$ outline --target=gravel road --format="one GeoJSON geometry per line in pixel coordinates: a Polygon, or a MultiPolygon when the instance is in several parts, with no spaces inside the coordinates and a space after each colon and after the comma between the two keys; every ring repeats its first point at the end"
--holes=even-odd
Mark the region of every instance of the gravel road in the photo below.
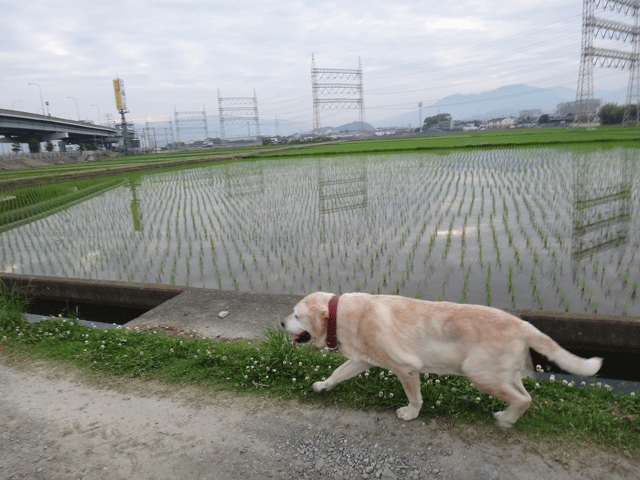
{"type": "Polygon", "coordinates": [[[582,479],[616,480],[624,478],[639,478],[640,462],[595,449],[571,449],[561,446],[550,446],[529,439],[515,429],[510,431],[476,425],[452,427],[441,422],[399,421],[393,412],[365,412],[311,407],[297,403],[200,391],[196,389],[171,387],[155,382],[81,376],[75,371],[33,362],[10,365],[0,356],[0,479],[94,479],[293,479],[582,479]]]}

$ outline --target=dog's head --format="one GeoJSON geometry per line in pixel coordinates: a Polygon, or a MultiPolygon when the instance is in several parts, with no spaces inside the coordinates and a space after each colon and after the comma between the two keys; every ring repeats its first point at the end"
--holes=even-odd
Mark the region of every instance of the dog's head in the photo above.
{"type": "Polygon", "coordinates": [[[302,344],[311,341],[319,348],[323,348],[326,343],[327,326],[328,312],[329,314],[328,303],[334,294],[322,292],[316,292],[307,296],[298,303],[294,308],[294,312],[281,322],[282,328],[288,333],[294,336],[293,344],[302,344]]]}

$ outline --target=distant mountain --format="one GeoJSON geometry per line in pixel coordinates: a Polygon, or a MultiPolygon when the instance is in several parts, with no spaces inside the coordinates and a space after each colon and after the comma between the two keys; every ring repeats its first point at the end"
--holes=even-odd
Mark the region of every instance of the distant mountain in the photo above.
{"type": "MultiPolygon", "coordinates": [[[[536,109],[548,114],[554,113],[559,103],[567,102],[576,100],[576,91],[566,87],[560,87],[544,89],[523,84],[505,86],[488,92],[467,95],[457,94],[448,96],[428,106],[422,108],[422,117],[424,118],[441,113],[450,113],[454,120],[488,120],[492,118],[510,116],[518,116],[520,111],[536,109]]],[[[626,100],[626,87],[614,90],[595,90],[595,98],[602,99],[603,103],[614,103],[623,104],[626,100]]],[[[397,120],[392,119],[388,121],[376,122],[376,126],[402,126],[397,124],[397,120]]],[[[404,117],[415,119],[418,115],[418,110],[404,117]]]]}
{"type": "MultiPolygon", "coordinates": [[[[355,121],[350,123],[341,125],[336,127],[324,127],[320,129],[323,131],[329,130],[336,131],[341,131],[345,130],[350,131],[356,131],[360,129],[360,122],[355,121]]],[[[364,126],[365,130],[375,130],[375,127],[365,122],[364,126]]]]}
{"type": "Polygon", "coordinates": [[[575,93],[566,88],[564,92],[559,89],[543,89],[522,84],[502,87],[495,90],[478,94],[462,95],[451,95],[440,100],[427,108],[424,116],[431,116],[439,112],[450,113],[454,119],[463,120],[488,120],[495,117],[516,116],[523,110],[538,109],[545,113],[552,113],[559,103],[575,100],[575,93]]]}

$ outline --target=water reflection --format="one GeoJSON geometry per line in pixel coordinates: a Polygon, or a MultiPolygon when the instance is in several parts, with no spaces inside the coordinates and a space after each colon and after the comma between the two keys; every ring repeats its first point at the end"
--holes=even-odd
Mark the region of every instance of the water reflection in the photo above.
{"type": "Polygon", "coordinates": [[[628,151],[623,155],[611,155],[607,158],[594,159],[594,155],[583,152],[574,152],[573,159],[575,173],[573,193],[573,213],[572,260],[579,260],[605,250],[622,248],[621,256],[629,239],[629,229],[631,221],[633,170],[628,151]]]}
{"type": "Polygon", "coordinates": [[[262,165],[257,163],[246,163],[242,162],[240,163],[230,164],[225,167],[225,192],[229,197],[263,194],[265,190],[264,179],[264,173],[262,165]]]}
{"type": "Polygon", "coordinates": [[[340,211],[362,209],[368,205],[367,186],[367,167],[363,158],[346,165],[342,161],[339,168],[325,159],[319,159],[318,164],[318,176],[319,210],[322,215],[340,211]]]}
{"type": "Polygon", "coordinates": [[[133,227],[135,231],[143,231],[143,225],[140,220],[141,218],[141,214],[139,210],[139,203],[136,190],[140,183],[140,178],[129,178],[129,187],[131,190],[132,197],[132,201],[130,206],[132,219],[133,223],[133,227]]]}

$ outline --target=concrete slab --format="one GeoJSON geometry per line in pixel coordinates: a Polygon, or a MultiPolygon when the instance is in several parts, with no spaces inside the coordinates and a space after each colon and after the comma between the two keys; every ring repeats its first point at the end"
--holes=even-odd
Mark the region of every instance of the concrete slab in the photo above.
{"type": "Polygon", "coordinates": [[[178,325],[186,331],[194,331],[203,336],[221,340],[262,338],[264,330],[268,325],[277,326],[281,320],[292,312],[294,306],[304,297],[300,295],[270,294],[259,293],[227,291],[196,288],[187,288],[184,292],[163,303],[124,325],[126,327],[134,327],[141,324],[152,323],[178,325]],[[219,317],[220,312],[230,312],[223,318],[219,317]]]}

